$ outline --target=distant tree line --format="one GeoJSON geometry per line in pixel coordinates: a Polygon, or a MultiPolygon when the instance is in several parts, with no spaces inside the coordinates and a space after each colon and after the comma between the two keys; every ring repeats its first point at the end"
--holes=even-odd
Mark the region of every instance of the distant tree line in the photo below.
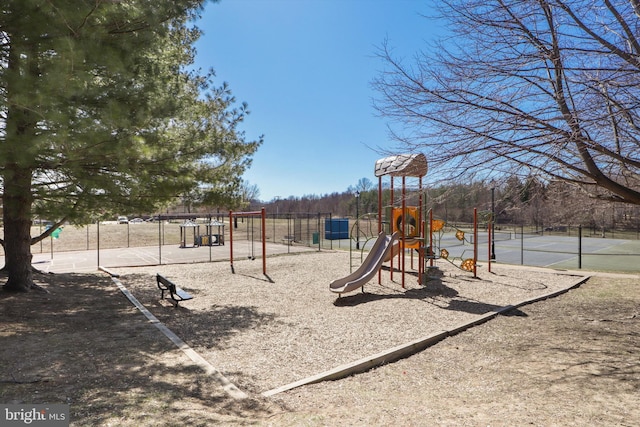
{"type": "MultiPolygon", "coordinates": [[[[435,217],[454,223],[472,223],[474,207],[481,213],[491,212],[493,206],[498,226],[523,225],[543,229],[559,229],[563,227],[581,225],[598,231],[607,229],[640,231],[640,207],[635,205],[602,200],[569,183],[561,181],[545,182],[535,177],[524,179],[514,176],[501,183],[490,183],[476,182],[468,184],[455,183],[438,185],[424,184],[423,199],[426,209],[432,209],[435,217]]],[[[335,217],[355,217],[357,209],[361,215],[378,211],[378,188],[364,177],[357,185],[345,191],[322,195],[305,195],[301,197],[292,196],[265,202],[252,199],[249,209],[265,207],[268,214],[313,213],[330,213],[335,217]]],[[[407,205],[417,205],[418,197],[414,190],[406,193],[407,205]]],[[[388,204],[390,190],[386,187],[383,191],[383,204],[388,204]]],[[[394,194],[395,204],[400,205],[400,191],[397,187],[394,194]]]]}

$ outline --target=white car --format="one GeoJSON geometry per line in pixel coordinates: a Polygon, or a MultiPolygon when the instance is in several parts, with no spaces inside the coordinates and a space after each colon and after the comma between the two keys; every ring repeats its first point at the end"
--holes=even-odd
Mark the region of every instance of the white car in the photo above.
{"type": "Polygon", "coordinates": [[[125,216],[119,216],[118,219],[118,223],[121,224],[127,224],[129,222],[127,217],[125,216]]]}

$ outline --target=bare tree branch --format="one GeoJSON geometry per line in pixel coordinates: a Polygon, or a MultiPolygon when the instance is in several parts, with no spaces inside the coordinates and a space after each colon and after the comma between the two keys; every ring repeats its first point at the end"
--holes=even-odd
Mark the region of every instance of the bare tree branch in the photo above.
{"type": "Polygon", "coordinates": [[[430,174],[463,176],[471,174],[488,179],[502,179],[515,174],[522,176],[532,174],[579,184],[589,191],[607,190],[610,199],[640,205],[640,113],[640,43],[634,30],[640,27],[637,1],[621,0],[541,0],[526,2],[511,0],[447,0],[442,3],[441,18],[449,21],[455,34],[417,56],[409,66],[395,56],[385,42],[378,53],[387,67],[372,84],[380,93],[374,104],[382,116],[393,120],[390,132],[402,149],[425,152],[430,162],[430,174]]]}

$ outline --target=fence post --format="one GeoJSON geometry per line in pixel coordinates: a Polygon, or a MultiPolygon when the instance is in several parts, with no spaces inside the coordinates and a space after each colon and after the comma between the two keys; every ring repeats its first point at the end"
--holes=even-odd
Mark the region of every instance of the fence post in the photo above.
{"type": "Polygon", "coordinates": [[[262,245],[262,259],[263,271],[263,275],[267,276],[266,265],[266,211],[265,207],[262,207],[260,212],[261,216],[261,231],[262,237],[261,241],[262,245]]]}
{"type": "MultiPolygon", "coordinates": [[[[332,214],[330,211],[329,215],[330,227],[329,225],[330,231],[330,236],[331,238],[329,239],[330,249],[333,250],[333,241],[334,237],[333,230],[334,223],[332,219],[332,214]]],[[[326,217],[325,219],[325,224],[324,228],[325,236],[326,238],[326,217]]],[[[340,247],[340,240],[338,243],[340,247]]]]}
{"type": "Polygon", "coordinates": [[[163,235],[163,231],[162,233],[163,227],[163,221],[161,217],[161,215],[158,215],[158,256],[159,264],[162,265],[162,253],[163,235]]]}
{"type": "MultiPolygon", "coordinates": [[[[208,233],[209,257],[209,262],[212,262],[212,215],[208,214],[207,218],[208,224],[208,233]]],[[[220,244],[219,240],[221,236],[218,236],[217,240],[219,245],[220,244]]],[[[218,227],[218,231],[220,230],[218,227]]],[[[224,231],[223,229],[223,233],[224,235],[224,231]]]]}
{"type": "MultiPolygon", "coordinates": [[[[291,223],[292,215],[290,211],[287,215],[287,239],[291,239],[292,234],[292,230],[291,223]]],[[[287,245],[287,253],[290,253],[291,249],[291,245],[289,242],[287,245]]],[[[295,240],[295,235],[294,238],[295,240]]]]}
{"type": "Polygon", "coordinates": [[[97,261],[97,265],[99,268],[100,264],[100,219],[98,219],[96,223],[97,227],[97,241],[96,245],[97,261]]]}
{"type": "Polygon", "coordinates": [[[321,214],[322,213],[318,212],[317,217],[317,226],[316,231],[317,229],[318,243],[318,251],[321,251],[321,214]]]}
{"type": "Polygon", "coordinates": [[[578,230],[578,269],[582,269],[582,227],[583,226],[579,225],[578,230]]]}
{"type": "Polygon", "coordinates": [[[521,228],[521,265],[524,265],[524,226],[522,223],[521,228]]]}

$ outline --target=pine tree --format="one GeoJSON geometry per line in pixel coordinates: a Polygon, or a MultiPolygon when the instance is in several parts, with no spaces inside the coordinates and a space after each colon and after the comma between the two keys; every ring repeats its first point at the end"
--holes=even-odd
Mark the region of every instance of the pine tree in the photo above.
{"type": "Polygon", "coordinates": [[[192,24],[202,10],[204,0],[109,0],[98,1],[68,0],[52,2],[40,0],[10,0],[4,2],[0,16],[0,180],[2,186],[5,268],[8,273],[7,290],[26,291],[33,286],[30,246],[48,235],[56,226],[41,236],[31,237],[30,228],[34,215],[55,220],[57,225],[63,222],[80,223],[114,215],[119,212],[153,211],[170,199],[199,187],[207,189],[209,200],[230,201],[240,188],[242,174],[262,140],[247,142],[237,126],[247,114],[246,105],[234,107],[235,100],[226,84],[218,87],[213,86],[213,71],[204,74],[189,69],[195,54],[193,46],[201,32],[192,24]]]}

